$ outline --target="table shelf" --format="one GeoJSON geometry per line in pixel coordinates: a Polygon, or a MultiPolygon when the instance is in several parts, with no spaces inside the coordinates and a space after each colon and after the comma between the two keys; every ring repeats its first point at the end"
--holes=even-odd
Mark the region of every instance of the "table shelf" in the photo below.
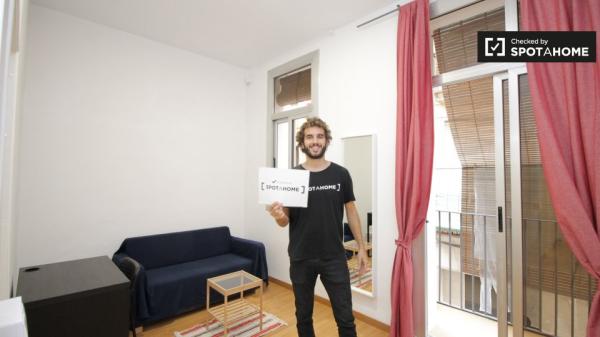
{"type": "Polygon", "coordinates": [[[256,314],[259,314],[259,328],[262,332],[262,313],[263,315],[262,305],[263,281],[255,276],[242,270],[213,278],[207,279],[207,311],[224,326],[224,336],[228,336],[229,329],[231,324],[256,314]],[[210,296],[211,290],[217,291],[227,299],[229,295],[240,294],[241,298],[232,301],[228,301],[218,306],[210,307],[210,296]],[[260,305],[258,306],[244,299],[243,292],[254,288],[258,288],[260,305]],[[227,311],[227,317],[225,317],[225,311],[227,311]]]}
{"type": "Polygon", "coordinates": [[[244,299],[238,299],[227,303],[227,305],[223,304],[213,307],[209,308],[209,313],[213,315],[219,321],[224,324],[228,324],[256,314],[260,314],[260,308],[257,306],[244,299]],[[225,321],[225,308],[227,308],[227,318],[225,321]]]}

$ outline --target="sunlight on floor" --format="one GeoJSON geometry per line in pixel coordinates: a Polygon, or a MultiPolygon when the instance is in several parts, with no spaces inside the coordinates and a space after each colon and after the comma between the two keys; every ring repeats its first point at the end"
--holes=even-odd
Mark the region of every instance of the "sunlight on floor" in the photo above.
{"type": "MultiPolygon", "coordinates": [[[[490,337],[497,336],[497,322],[492,320],[475,315],[443,305],[437,304],[438,323],[429,332],[429,337],[490,337]]],[[[537,337],[541,335],[525,331],[524,336],[529,337],[537,337]]],[[[509,337],[512,336],[512,327],[509,326],[509,337]]]]}

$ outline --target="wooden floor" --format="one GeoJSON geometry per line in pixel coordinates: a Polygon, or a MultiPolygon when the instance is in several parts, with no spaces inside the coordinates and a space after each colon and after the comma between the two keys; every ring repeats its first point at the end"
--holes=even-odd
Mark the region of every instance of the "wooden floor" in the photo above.
{"type": "MultiPolygon", "coordinates": [[[[265,289],[263,297],[263,306],[264,310],[277,316],[286,322],[288,326],[279,329],[269,334],[268,337],[288,337],[297,336],[293,294],[291,290],[287,288],[271,282],[265,289]]],[[[206,310],[201,310],[153,325],[145,327],[143,333],[137,335],[145,337],[173,336],[174,331],[180,331],[209,319],[209,315],[206,310]]],[[[319,302],[315,302],[314,313],[313,318],[316,335],[320,337],[333,337],[337,336],[337,329],[331,308],[327,305],[319,302]]],[[[356,321],[358,335],[365,337],[388,337],[388,332],[358,319],[356,321]]],[[[258,304],[258,294],[253,294],[247,298],[258,304]]]]}

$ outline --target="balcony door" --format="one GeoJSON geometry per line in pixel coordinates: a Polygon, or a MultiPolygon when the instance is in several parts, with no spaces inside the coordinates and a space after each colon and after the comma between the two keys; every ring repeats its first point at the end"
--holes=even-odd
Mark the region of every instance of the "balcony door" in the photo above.
{"type": "MultiPolygon", "coordinates": [[[[496,235],[497,276],[497,309],[498,337],[508,336],[509,322],[512,323],[512,336],[517,337],[523,336],[523,258],[523,242],[521,173],[523,165],[531,164],[521,157],[520,101],[528,98],[519,96],[530,94],[519,89],[519,75],[526,82],[525,68],[518,68],[493,76],[494,96],[495,163],[496,217],[495,231],[496,235]]],[[[537,134],[523,133],[523,139],[534,139],[537,145],[537,134]]],[[[537,163],[541,166],[538,148],[537,163]]]]}
{"type": "Polygon", "coordinates": [[[597,288],[595,280],[588,275],[573,256],[562,237],[547,190],[543,172],[525,65],[512,63],[476,63],[477,31],[518,30],[518,0],[483,0],[433,17],[431,24],[433,53],[435,134],[434,169],[427,228],[427,310],[426,323],[428,335],[435,337],[526,336],[536,335],[575,337],[584,336],[591,301],[597,288]]]}
{"type": "Polygon", "coordinates": [[[478,332],[486,336],[519,336],[536,334],[550,336],[584,336],[590,304],[597,285],[575,259],[562,238],[544,178],[526,70],[522,65],[504,71],[456,79],[434,89],[436,124],[436,154],[431,206],[428,218],[430,228],[435,228],[435,245],[430,245],[429,263],[436,266],[429,274],[438,274],[437,284],[430,288],[429,297],[436,297],[440,313],[429,310],[429,335],[434,336],[466,336],[459,328],[457,333],[440,332],[456,326],[463,327],[465,323],[456,324],[460,318],[455,309],[484,321],[478,332]]]}

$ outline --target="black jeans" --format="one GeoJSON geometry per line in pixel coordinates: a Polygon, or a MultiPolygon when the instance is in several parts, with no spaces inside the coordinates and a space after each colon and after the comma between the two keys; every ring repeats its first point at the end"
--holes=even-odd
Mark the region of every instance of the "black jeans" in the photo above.
{"type": "Polygon", "coordinates": [[[298,261],[291,261],[290,266],[290,276],[292,283],[295,299],[297,327],[299,337],[315,337],[312,318],[314,299],[314,290],[317,277],[319,275],[329,297],[338,329],[339,337],[357,337],[352,308],[352,302],[349,273],[347,264],[344,254],[340,258],[323,259],[317,258],[298,261]]]}

